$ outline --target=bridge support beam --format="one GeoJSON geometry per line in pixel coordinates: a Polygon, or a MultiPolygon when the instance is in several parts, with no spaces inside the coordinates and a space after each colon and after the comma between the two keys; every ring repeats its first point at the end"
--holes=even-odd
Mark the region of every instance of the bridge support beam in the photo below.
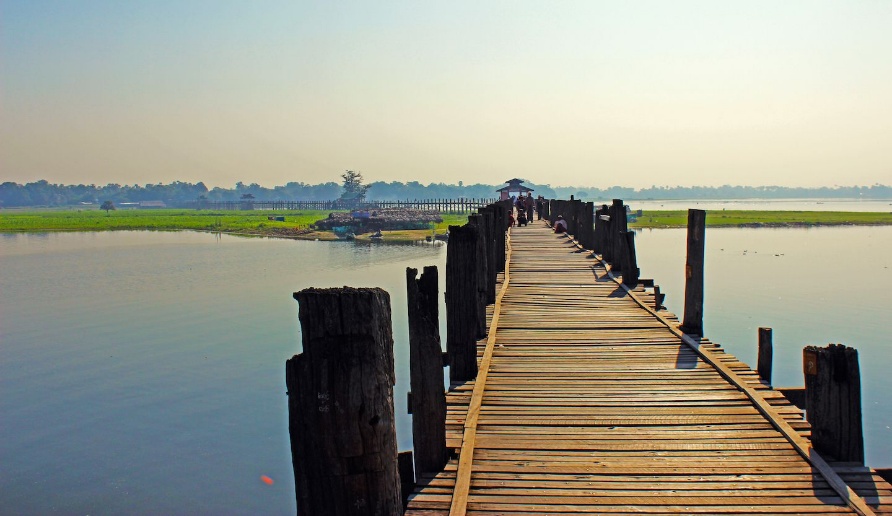
{"type": "MultiPolygon", "coordinates": [[[[476,337],[481,338],[486,336],[486,307],[488,303],[488,266],[487,253],[488,244],[487,240],[488,234],[484,216],[480,214],[473,214],[468,217],[470,225],[477,227],[478,233],[475,244],[475,257],[473,266],[477,268],[476,274],[477,294],[475,298],[476,320],[476,337]]],[[[495,296],[493,292],[493,301],[495,296]]]]}
{"type": "Polygon", "coordinates": [[[477,287],[479,270],[477,264],[477,242],[480,232],[476,225],[468,224],[461,226],[449,226],[450,233],[446,263],[446,290],[445,294],[447,327],[447,350],[449,359],[450,381],[467,381],[475,378],[477,372],[476,349],[478,315],[477,310],[477,287]]]}
{"type": "Polygon", "coordinates": [[[289,424],[298,514],[358,515],[398,515],[402,513],[400,477],[398,472],[393,397],[395,379],[389,293],[380,288],[307,289],[293,294],[299,305],[303,352],[286,361],[286,383],[288,391],[289,424]]]}
{"type": "Polygon", "coordinates": [[[626,231],[620,234],[622,238],[620,241],[623,249],[622,256],[622,283],[630,287],[635,287],[638,283],[640,271],[637,265],[637,259],[634,239],[635,235],[634,231],[626,231]]]}
{"type": "Polygon", "coordinates": [[[443,380],[442,348],[439,333],[438,304],[438,270],[436,266],[426,266],[420,278],[416,279],[418,269],[406,268],[410,358],[410,377],[412,425],[415,470],[418,474],[439,472],[446,464],[448,457],[445,432],[446,412],[446,402],[443,380]]]}

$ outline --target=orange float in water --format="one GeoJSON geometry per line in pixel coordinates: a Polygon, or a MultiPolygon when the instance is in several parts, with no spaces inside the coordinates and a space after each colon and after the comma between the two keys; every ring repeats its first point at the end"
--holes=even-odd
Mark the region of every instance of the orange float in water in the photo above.
{"type": "Polygon", "coordinates": [[[265,475],[262,475],[260,478],[265,484],[270,485],[274,484],[274,480],[271,478],[265,475]]]}

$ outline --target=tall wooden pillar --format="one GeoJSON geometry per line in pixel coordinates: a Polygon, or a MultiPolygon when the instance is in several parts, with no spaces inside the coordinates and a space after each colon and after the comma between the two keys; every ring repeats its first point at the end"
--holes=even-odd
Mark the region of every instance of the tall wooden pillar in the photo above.
{"type": "Polygon", "coordinates": [[[634,239],[635,235],[634,231],[621,232],[623,248],[622,280],[623,284],[633,287],[638,284],[639,276],[639,270],[637,264],[637,259],[634,239]]]}
{"type": "Polygon", "coordinates": [[[757,371],[762,382],[770,386],[772,381],[773,353],[772,328],[764,327],[758,328],[758,348],[757,371]]]}
{"type": "Polygon", "coordinates": [[[436,266],[426,266],[420,278],[416,279],[417,269],[407,268],[407,291],[409,328],[411,405],[415,471],[416,475],[439,472],[445,465],[448,458],[445,433],[446,403],[443,381],[442,349],[439,333],[438,304],[438,270],[436,266]]]}
{"type": "Polygon", "coordinates": [[[480,214],[473,214],[469,216],[469,224],[474,225],[478,228],[478,236],[475,249],[476,253],[476,258],[475,265],[478,269],[477,276],[476,317],[477,338],[486,337],[486,310],[488,294],[487,245],[487,232],[484,217],[480,214]]]}
{"type": "Polygon", "coordinates": [[[702,336],[703,332],[704,275],[705,249],[705,222],[706,212],[702,210],[690,209],[688,215],[687,250],[685,272],[685,293],[684,316],[681,330],[687,333],[702,336]]]}
{"type": "Polygon", "coordinates": [[[593,250],[595,246],[594,237],[594,204],[591,202],[582,203],[582,209],[580,218],[581,234],[581,243],[584,249],[593,250]]]}
{"type": "Polygon", "coordinates": [[[486,259],[486,304],[494,304],[496,296],[497,270],[496,220],[495,205],[488,205],[478,210],[482,217],[486,259]]]}
{"type": "Polygon", "coordinates": [[[393,402],[393,386],[395,381],[390,301],[388,293],[378,288],[345,288],[307,289],[293,294],[299,305],[303,352],[288,360],[286,364],[290,432],[298,513],[336,515],[398,515],[402,513],[401,489],[398,468],[393,402]]]}
{"type": "Polygon", "coordinates": [[[467,381],[475,378],[477,371],[476,351],[477,329],[477,298],[478,268],[476,263],[479,232],[477,226],[470,224],[462,226],[449,226],[450,235],[447,247],[446,276],[446,290],[445,294],[447,327],[447,350],[450,368],[450,381],[467,381]]]}

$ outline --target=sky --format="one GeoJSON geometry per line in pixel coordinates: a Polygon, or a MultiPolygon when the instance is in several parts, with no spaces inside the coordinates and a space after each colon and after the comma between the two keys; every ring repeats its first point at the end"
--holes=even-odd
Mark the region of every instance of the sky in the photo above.
{"type": "Polygon", "coordinates": [[[294,181],[309,183],[338,182],[344,170],[361,171],[366,181],[498,184],[513,177],[551,186],[752,185],[815,186],[892,184],[892,1],[755,0],[745,1],[408,1],[56,0],[1,0],[0,5],[0,180],[22,183],[43,179],[60,184],[138,184],[183,181],[230,188],[238,181],[271,187],[294,181]]]}

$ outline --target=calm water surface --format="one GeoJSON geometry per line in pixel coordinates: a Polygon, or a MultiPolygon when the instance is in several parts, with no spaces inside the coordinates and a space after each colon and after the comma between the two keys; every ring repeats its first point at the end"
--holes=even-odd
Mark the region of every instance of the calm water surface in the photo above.
{"type": "MultiPolygon", "coordinates": [[[[11,514],[111,514],[115,513],[220,514],[293,514],[295,509],[286,416],[284,361],[299,350],[299,326],[293,292],[309,286],[380,286],[391,292],[397,365],[396,407],[400,450],[411,448],[411,429],[404,403],[408,383],[405,266],[440,265],[442,286],[446,248],[428,245],[402,246],[238,238],[200,233],[115,232],[0,236],[0,464],[0,508],[11,514]],[[259,480],[262,474],[276,480],[270,487],[259,480]]],[[[892,227],[791,229],[708,229],[705,323],[707,335],[746,362],[754,364],[757,326],[772,326],[775,331],[775,385],[801,385],[801,346],[839,342],[857,347],[861,355],[868,461],[873,466],[892,466],[892,403],[884,393],[892,392],[892,357],[883,303],[892,289],[892,227]]],[[[643,277],[654,277],[666,293],[669,310],[682,313],[685,230],[645,230],[637,237],[643,277]]]]}
{"type": "MultiPolygon", "coordinates": [[[[403,246],[239,238],[200,233],[114,232],[0,236],[0,338],[3,356],[0,367],[0,512],[22,514],[199,514],[295,514],[294,490],[287,430],[284,362],[301,348],[294,291],[311,286],[381,286],[391,293],[398,373],[396,412],[403,416],[408,385],[407,340],[405,267],[445,266],[445,246],[403,246]],[[261,474],[276,480],[272,487],[261,482],[261,474]]],[[[407,415],[398,420],[399,449],[411,448],[411,424],[407,415]]]]}

